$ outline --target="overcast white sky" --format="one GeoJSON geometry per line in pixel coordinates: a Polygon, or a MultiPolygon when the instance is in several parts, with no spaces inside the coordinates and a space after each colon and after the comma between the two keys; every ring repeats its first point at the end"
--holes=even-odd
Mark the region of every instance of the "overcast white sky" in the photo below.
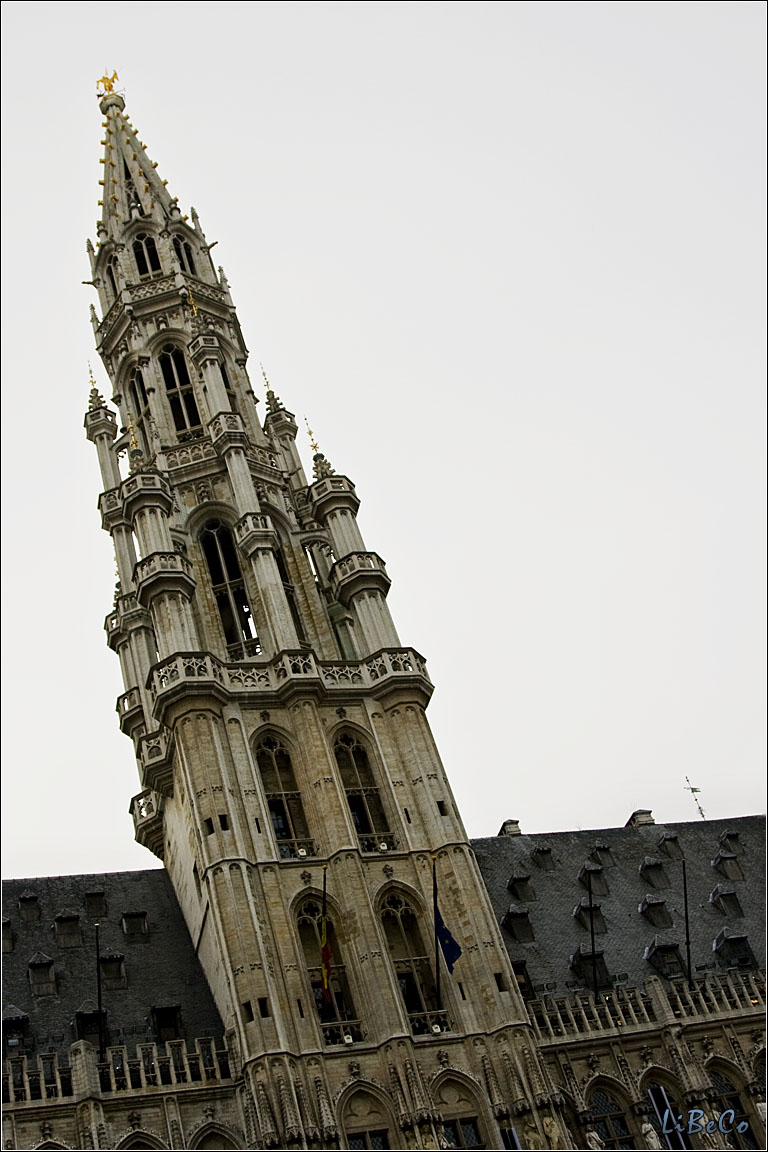
{"type": "Polygon", "coordinates": [[[102,630],[115,582],[110,541],[99,528],[97,458],[82,429],[90,359],[104,393],[112,394],[93,347],[85,240],[95,238],[101,129],[94,84],[105,68],[117,69],[131,118],[186,212],[193,203],[227,273],[251,354],[251,378],[258,388],[260,359],[285,405],[309,421],[332,464],[357,484],[363,537],[389,563],[391,607],[403,641],[424,653],[437,689],[428,713],[470,835],[491,835],[511,816],[528,832],[622,825],[636,807],[652,808],[658,822],[697,818],[685,777],[697,785],[708,817],[764,811],[764,5],[760,3],[216,3],[4,3],[4,20],[5,860],[5,876],[152,867],[156,859],[133,842],[128,803],[140,787],[130,743],[119,731],[113,705],[123,686],[102,630]]]}

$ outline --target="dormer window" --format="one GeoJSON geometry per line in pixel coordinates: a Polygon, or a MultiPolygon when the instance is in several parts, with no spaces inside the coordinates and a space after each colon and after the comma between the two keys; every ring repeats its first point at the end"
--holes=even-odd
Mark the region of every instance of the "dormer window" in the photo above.
{"type": "Polygon", "coordinates": [[[720,834],[719,842],[724,851],[736,855],[740,854],[743,850],[738,832],[731,829],[727,829],[720,834]]]}
{"type": "Polygon", "coordinates": [[[670,884],[662,862],[659,858],[649,856],[644,858],[643,862],[639,867],[639,871],[645,882],[653,888],[658,889],[668,888],[670,884]]]}
{"type": "Polygon", "coordinates": [[[201,429],[201,422],[192,384],[184,355],[180,348],[170,344],[164,346],[159,357],[159,362],[164,381],[176,431],[179,435],[179,439],[188,439],[201,429]]]}
{"type": "Polygon", "coordinates": [[[719,911],[730,918],[742,918],[744,913],[738,898],[733,888],[723,885],[717,885],[713,890],[709,898],[709,902],[715,906],[719,911]]]}
{"type": "Polygon", "coordinates": [[[607,967],[602,950],[597,950],[593,953],[588,946],[582,944],[570,957],[569,963],[571,969],[581,981],[587,985],[593,992],[600,988],[610,986],[611,982],[607,967]]]}
{"type": "Polygon", "coordinates": [[[176,256],[182,272],[192,275],[196,275],[196,270],[191,247],[188,241],[183,240],[178,236],[173,236],[173,245],[176,256]]]}
{"type": "Polygon", "coordinates": [[[85,902],[86,914],[88,918],[93,919],[106,915],[107,910],[105,893],[101,890],[94,890],[85,894],[85,902]]]}
{"type": "Polygon", "coordinates": [[[597,841],[590,855],[591,859],[602,867],[610,867],[615,866],[615,863],[610,846],[608,844],[597,841]]]}
{"type": "Polygon", "coordinates": [[[672,833],[665,833],[662,837],[658,844],[659,850],[670,859],[680,861],[683,859],[683,852],[677,835],[672,833]]]}
{"type": "Polygon", "coordinates": [[[79,947],[82,943],[79,915],[66,913],[55,916],[55,928],[56,942],[59,947],[79,947]]]}
{"type": "Polygon", "coordinates": [[[513,874],[507,882],[507,888],[514,900],[518,902],[522,901],[526,902],[536,900],[536,894],[528,874],[521,873],[519,874],[513,874]]]}
{"type": "Polygon", "coordinates": [[[720,965],[725,968],[753,969],[758,967],[757,962],[746,935],[733,933],[728,928],[724,928],[717,936],[713,942],[712,948],[720,965]]]}
{"type": "Polygon", "coordinates": [[[105,990],[119,990],[127,986],[126,975],[123,953],[107,952],[101,954],[99,960],[102,985],[105,990]]]}
{"type": "Polygon", "coordinates": [[[684,970],[678,943],[674,941],[661,936],[656,936],[651,944],[645,948],[643,959],[650,963],[658,974],[668,979],[675,979],[684,976],[684,970]]]}
{"type": "Polygon", "coordinates": [[[33,921],[40,918],[40,910],[38,897],[36,893],[27,890],[20,895],[18,901],[18,906],[21,920],[27,922],[33,921]]]}
{"type": "Polygon", "coordinates": [[[647,921],[657,927],[663,928],[671,926],[673,921],[671,915],[663,898],[647,895],[640,905],[638,905],[638,910],[644,917],[647,921]]]}
{"type": "Polygon", "coordinates": [[[122,917],[122,928],[126,936],[138,938],[148,934],[147,917],[146,912],[136,912],[124,913],[122,917]]]}
{"type": "Polygon", "coordinates": [[[607,929],[600,903],[593,903],[590,910],[589,897],[582,897],[581,901],[574,907],[573,916],[582,928],[589,930],[593,929],[596,934],[605,934],[607,929]]]}
{"type": "Polygon", "coordinates": [[[578,874],[578,881],[594,894],[599,895],[605,895],[609,894],[609,887],[601,865],[596,864],[590,860],[586,860],[578,874]]]}
{"type": "Polygon", "coordinates": [[[734,880],[744,880],[744,875],[739,862],[734,853],[726,851],[720,851],[712,861],[712,867],[729,879],[734,880]]]}
{"type": "Polygon", "coordinates": [[[537,845],[533,849],[532,854],[532,858],[535,865],[543,870],[551,871],[555,869],[556,865],[552,855],[552,851],[549,846],[537,845]]]}
{"type": "Polygon", "coordinates": [[[513,937],[517,942],[532,942],[535,938],[533,927],[530,921],[528,910],[521,908],[515,904],[511,904],[501,920],[502,925],[513,937]]]}
{"type": "Polygon", "coordinates": [[[56,989],[54,963],[52,958],[38,951],[33,955],[28,964],[28,976],[32,995],[37,996],[56,995],[56,989]]]}
{"type": "Polygon", "coordinates": [[[143,279],[162,272],[161,265],[154,237],[141,232],[134,241],[132,247],[139,277],[143,279]]]}

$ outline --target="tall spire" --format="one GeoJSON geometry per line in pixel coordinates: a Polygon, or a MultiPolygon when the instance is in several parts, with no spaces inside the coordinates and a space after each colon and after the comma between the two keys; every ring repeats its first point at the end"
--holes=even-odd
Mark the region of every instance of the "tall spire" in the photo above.
{"type": "Polygon", "coordinates": [[[101,228],[111,238],[116,239],[129,220],[145,217],[153,218],[159,223],[179,214],[178,206],[167,190],[167,181],[162,181],[156,172],[157,164],[149,160],[144,142],[140,140],[125,111],[125,101],[121,94],[113,90],[111,79],[105,77],[100,83],[110,85],[100,99],[100,108],[104,118],[102,123],[104,156],[101,162],[104,168],[103,184],[101,228]]]}

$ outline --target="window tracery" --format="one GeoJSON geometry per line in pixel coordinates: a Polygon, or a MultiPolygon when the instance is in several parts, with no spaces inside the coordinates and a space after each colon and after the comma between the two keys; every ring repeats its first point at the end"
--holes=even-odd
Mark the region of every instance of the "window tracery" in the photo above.
{"type": "Polygon", "coordinates": [[[176,432],[180,441],[196,438],[202,431],[201,421],[185,357],[181,349],[169,343],[163,347],[159,357],[159,362],[164,381],[176,432]]]}
{"type": "Polygon", "coordinates": [[[266,736],[257,744],[256,757],[261,776],[273,830],[280,857],[286,859],[315,855],[314,842],[310,839],[300,792],[297,787],[290,755],[285,746],[273,736],[266,736]]]}
{"type": "Polygon", "coordinates": [[[316,1009],[326,1045],[344,1043],[344,1035],[350,1035],[354,1041],[363,1039],[349,986],[341,948],[332,917],[326,914],[326,938],[330,948],[331,960],[327,995],[323,989],[321,958],[322,948],[322,905],[320,899],[312,898],[303,902],[298,911],[297,920],[305,963],[311,986],[316,1009]]]}
{"type": "Polygon", "coordinates": [[[144,279],[162,272],[161,264],[154,237],[146,233],[139,233],[133,242],[132,248],[139,278],[144,279]]]}
{"type": "Polygon", "coordinates": [[[387,820],[366,749],[358,739],[347,731],[337,737],[334,746],[334,752],[357,835],[363,851],[378,851],[382,842],[389,848],[391,838],[387,820]]]}
{"type": "Polygon", "coordinates": [[[227,648],[228,658],[238,660],[257,655],[261,652],[261,646],[247,595],[235,545],[230,531],[222,521],[214,518],[205,524],[200,534],[200,541],[207,564],[214,598],[217,606],[227,648]]]}
{"type": "Polygon", "coordinates": [[[436,1029],[441,1031],[447,1027],[447,1019],[437,1002],[436,988],[431,963],[425,947],[417,916],[410,903],[401,893],[394,891],[387,895],[381,904],[381,918],[390,957],[396,976],[403,1004],[410,1020],[412,1032],[416,1035],[425,1034],[436,1029]]]}

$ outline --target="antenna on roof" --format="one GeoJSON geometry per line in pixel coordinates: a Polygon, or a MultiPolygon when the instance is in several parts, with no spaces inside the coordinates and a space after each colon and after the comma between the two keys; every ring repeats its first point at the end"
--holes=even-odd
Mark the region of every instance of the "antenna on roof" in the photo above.
{"type": "Polygon", "coordinates": [[[705,819],[705,813],[700,802],[697,798],[696,794],[700,793],[701,789],[698,788],[691,785],[689,778],[685,776],[687,787],[684,789],[691,792],[693,798],[701,818],[705,819]]]}

